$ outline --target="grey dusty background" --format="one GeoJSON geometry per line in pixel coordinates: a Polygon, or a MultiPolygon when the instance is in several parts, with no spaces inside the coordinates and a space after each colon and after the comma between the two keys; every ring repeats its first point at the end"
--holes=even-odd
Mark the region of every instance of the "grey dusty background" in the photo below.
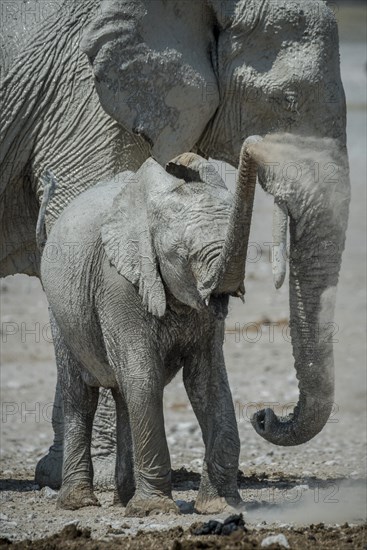
{"type": "MultiPolygon", "coordinates": [[[[248,520],[257,526],[261,521],[287,523],[362,521],[366,518],[366,319],[365,315],[366,299],[366,66],[365,5],[349,3],[335,8],[340,27],[342,76],[347,97],[348,115],[348,141],[352,186],[352,198],[349,227],[339,286],[335,323],[330,330],[335,342],[336,374],[336,391],[334,411],[322,433],[309,443],[295,448],[275,447],[261,439],[252,429],[248,417],[267,402],[284,411],[297,401],[298,392],[287,328],[288,316],[288,281],[277,291],[273,288],[268,244],[271,240],[272,201],[258,186],[252,224],[246,283],[246,305],[232,299],[227,324],[225,354],[241,439],[240,466],[246,476],[253,478],[240,489],[246,501],[263,501],[263,506],[253,510],[249,507],[248,520]]],[[[93,536],[103,535],[110,525],[118,527],[123,520],[122,511],[111,507],[112,493],[107,491],[98,494],[103,506],[99,509],[86,509],[76,513],[56,510],[52,491],[37,491],[32,482],[36,462],[47,450],[52,438],[51,415],[56,376],[45,297],[38,280],[24,276],[16,276],[1,280],[1,474],[3,489],[1,496],[0,533],[13,538],[36,537],[57,531],[63,524],[76,519],[92,528],[93,536]]],[[[200,472],[203,449],[200,431],[184,390],[180,373],[166,389],[165,400],[166,427],[173,468],[184,466],[192,472],[200,472]]],[[[140,528],[157,528],[178,524],[186,525],[199,518],[190,514],[177,518],[129,520],[130,533],[140,528]]],[[[173,496],[188,503],[195,498],[195,481],[189,481],[173,496]]],[[[222,163],[216,163],[228,185],[233,186],[236,171],[222,163]]],[[[181,502],[181,506],[189,511],[191,506],[181,502]]]]}

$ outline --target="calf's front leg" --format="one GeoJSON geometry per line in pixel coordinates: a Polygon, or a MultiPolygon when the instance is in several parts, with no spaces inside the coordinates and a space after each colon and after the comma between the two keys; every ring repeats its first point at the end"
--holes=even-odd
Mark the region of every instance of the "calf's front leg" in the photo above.
{"type": "Polygon", "coordinates": [[[201,513],[218,513],[228,508],[243,509],[244,505],[238,491],[237,482],[237,477],[239,462],[240,444],[233,403],[226,372],[222,350],[213,346],[214,349],[207,350],[201,354],[187,361],[184,367],[184,384],[194,411],[196,415],[202,431],[205,447],[205,454],[200,486],[195,506],[196,510],[201,513]]]}
{"type": "Polygon", "coordinates": [[[125,396],[129,417],[134,450],[136,485],[135,495],[128,503],[125,512],[125,516],[146,516],[165,512],[180,513],[172,498],[171,487],[171,466],[164,425],[163,408],[163,394],[164,386],[163,377],[164,371],[156,360],[152,358],[151,354],[142,351],[133,355],[135,356],[128,363],[127,372],[123,373],[120,390],[125,396]]]}

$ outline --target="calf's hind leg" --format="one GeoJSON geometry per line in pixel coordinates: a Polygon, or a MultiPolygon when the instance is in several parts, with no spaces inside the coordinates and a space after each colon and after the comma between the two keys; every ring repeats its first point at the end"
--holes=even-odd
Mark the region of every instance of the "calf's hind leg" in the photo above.
{"type": "Polygon", "coordinates": [[[64,451],[63,460],[62,483],[57,502],[57,507],[74,510],[86,506],[99,505],[98,501],[93,492],[93,469],[91,457],[91,441],[93,421],[98,402],[99,388],[88,386],[84,381],[81,374],[83,368],[74,357],[66,345],[55,319],[52,319],[52,330],[58,369],[58,378],[62,393],[64,409],[64,451]]]}

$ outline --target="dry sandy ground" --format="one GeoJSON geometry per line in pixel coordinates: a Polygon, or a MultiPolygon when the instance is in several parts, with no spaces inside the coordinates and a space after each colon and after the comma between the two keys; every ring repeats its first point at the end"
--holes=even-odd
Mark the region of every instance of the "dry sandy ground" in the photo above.
{"type": "MultiPolygon", "coordinates": [[[[297,448],[275,447],[261,439],[252,429],[249,419],[255,408],[267,403],[288,407],[297,401],[297,386],[287,332],[288,310],[287,283],[277,292],[273,287],[266,243],[271,240],[271,200],[258,188],[251,237],[253,255],[248,264],[246,305],[233,301],[227,324],[225,353],[241,439],[241,495],[249,504],[245,519],[249,532],[226,537],[199,537],[182,533],[179,527],[189,528],[192,523],[209,519],[193,513],[192,505],[197,489],[203,449],[199,428],[185,393],[180,374],[167,388],[165,398],[165,418],[173,469],[180,470],[174,477],[174,495],[184,513],[181,517],[160,516],[143,519],[124,519],[123,509],[112,507],[112,491],[98,492],[102,506],[74,512],[55,510],[55,494],[34,485],[33,478],[36,461],[47,451],[52,435],[50,420],[55,382],[55,369],[45,299],[38,280],[20,276],[8,278],[1,282],[2,341],[1,345],[1,487],[0,544],[8,540],[36,539],[56,534],[69,522],[78,522],[80,527],[90,529],[92,538],[71,526],[56,539],[38,544],[38,548],[76,547],[81,544],[94,549],[93,540],[102,539],[105,547],[141,548],[159,547],[176,548],[203,547],[254,548],[271,532],[284,533],[292,548],[363,548],[367,541],[361,526],[366,519],[366,410],[365,406],[366,372],[365,304],[366,164],[365,44],[358,42],[345,42],[341,48],[343,76],[348,102],[348,136],[353,192],[347,244],[340,280],[334,330],[336,369],[336,394],[334,411],[323,432],[310,442],[297,448]],[[177,528],[172,532],[162,535],[161,529],[177,528]],[[322,522],[332,527],[309,527],[322,522]]],[[[222,174],[230,185],[233,180],[233,170],[221,164],[222,174]]]]}

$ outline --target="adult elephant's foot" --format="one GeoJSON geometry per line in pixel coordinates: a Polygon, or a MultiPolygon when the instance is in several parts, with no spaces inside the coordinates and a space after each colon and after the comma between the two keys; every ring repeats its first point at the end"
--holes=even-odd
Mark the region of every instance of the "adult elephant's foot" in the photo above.
{"type": "Polygon", "coordinates": [[[92,457],[94,475],[93,478],[94,487],[100,490],[106,490],[111,489],[115,487],[115,466],[116,458],[115,451],[108,456],[98,456],[92,457]]]}
{"type": "Polygon", "coordinates": [[[35,482],[41,487],[47,486],[53,489],[58,489],[61,487],[62,477],[62,468],[63,454],[62,450],[57,450],[51,447],[47,455],[46,455],[40,459],[36,466],[35,475],[35,482]]]}
{"type": "Polygon", "coordinates": [[[89,484],[85,483],[84,484],[70,485],[66,485],[62,486],[58,496],[57,503],[57,508],[65,509],[70,510],[74,510],[85,507],[90,506],[101,506],[93,491],[92,487],[89,484]]]}
{"type": "Polygon", "coordinates": [[[126,507],[131,500],[134,496],[135,492],[135,484],[133,478],[127,478],[118,486],[115,487],[114,491],[113,506],[121,506],[126,507]]]}
{"type": "Polygon", "coordinates": [[[194,507],[197,512],[203,514],[213,514],[225,512],[245,512],[245,504],[243,500],[239,496],[227,497],[222,497],[218,496],[214,497],[206,497],[199,494],[195,503],[194,507]]]}
{"type": "Polygon", "coordinates": [[[166,496],[150,498],[144,498],[136,494],[129,502],[126,507],[125,512],[125,517],[144,517],[152,515],[165,514],[180,514],[180,511],[178,507],[172,499],[166,496]]]}

